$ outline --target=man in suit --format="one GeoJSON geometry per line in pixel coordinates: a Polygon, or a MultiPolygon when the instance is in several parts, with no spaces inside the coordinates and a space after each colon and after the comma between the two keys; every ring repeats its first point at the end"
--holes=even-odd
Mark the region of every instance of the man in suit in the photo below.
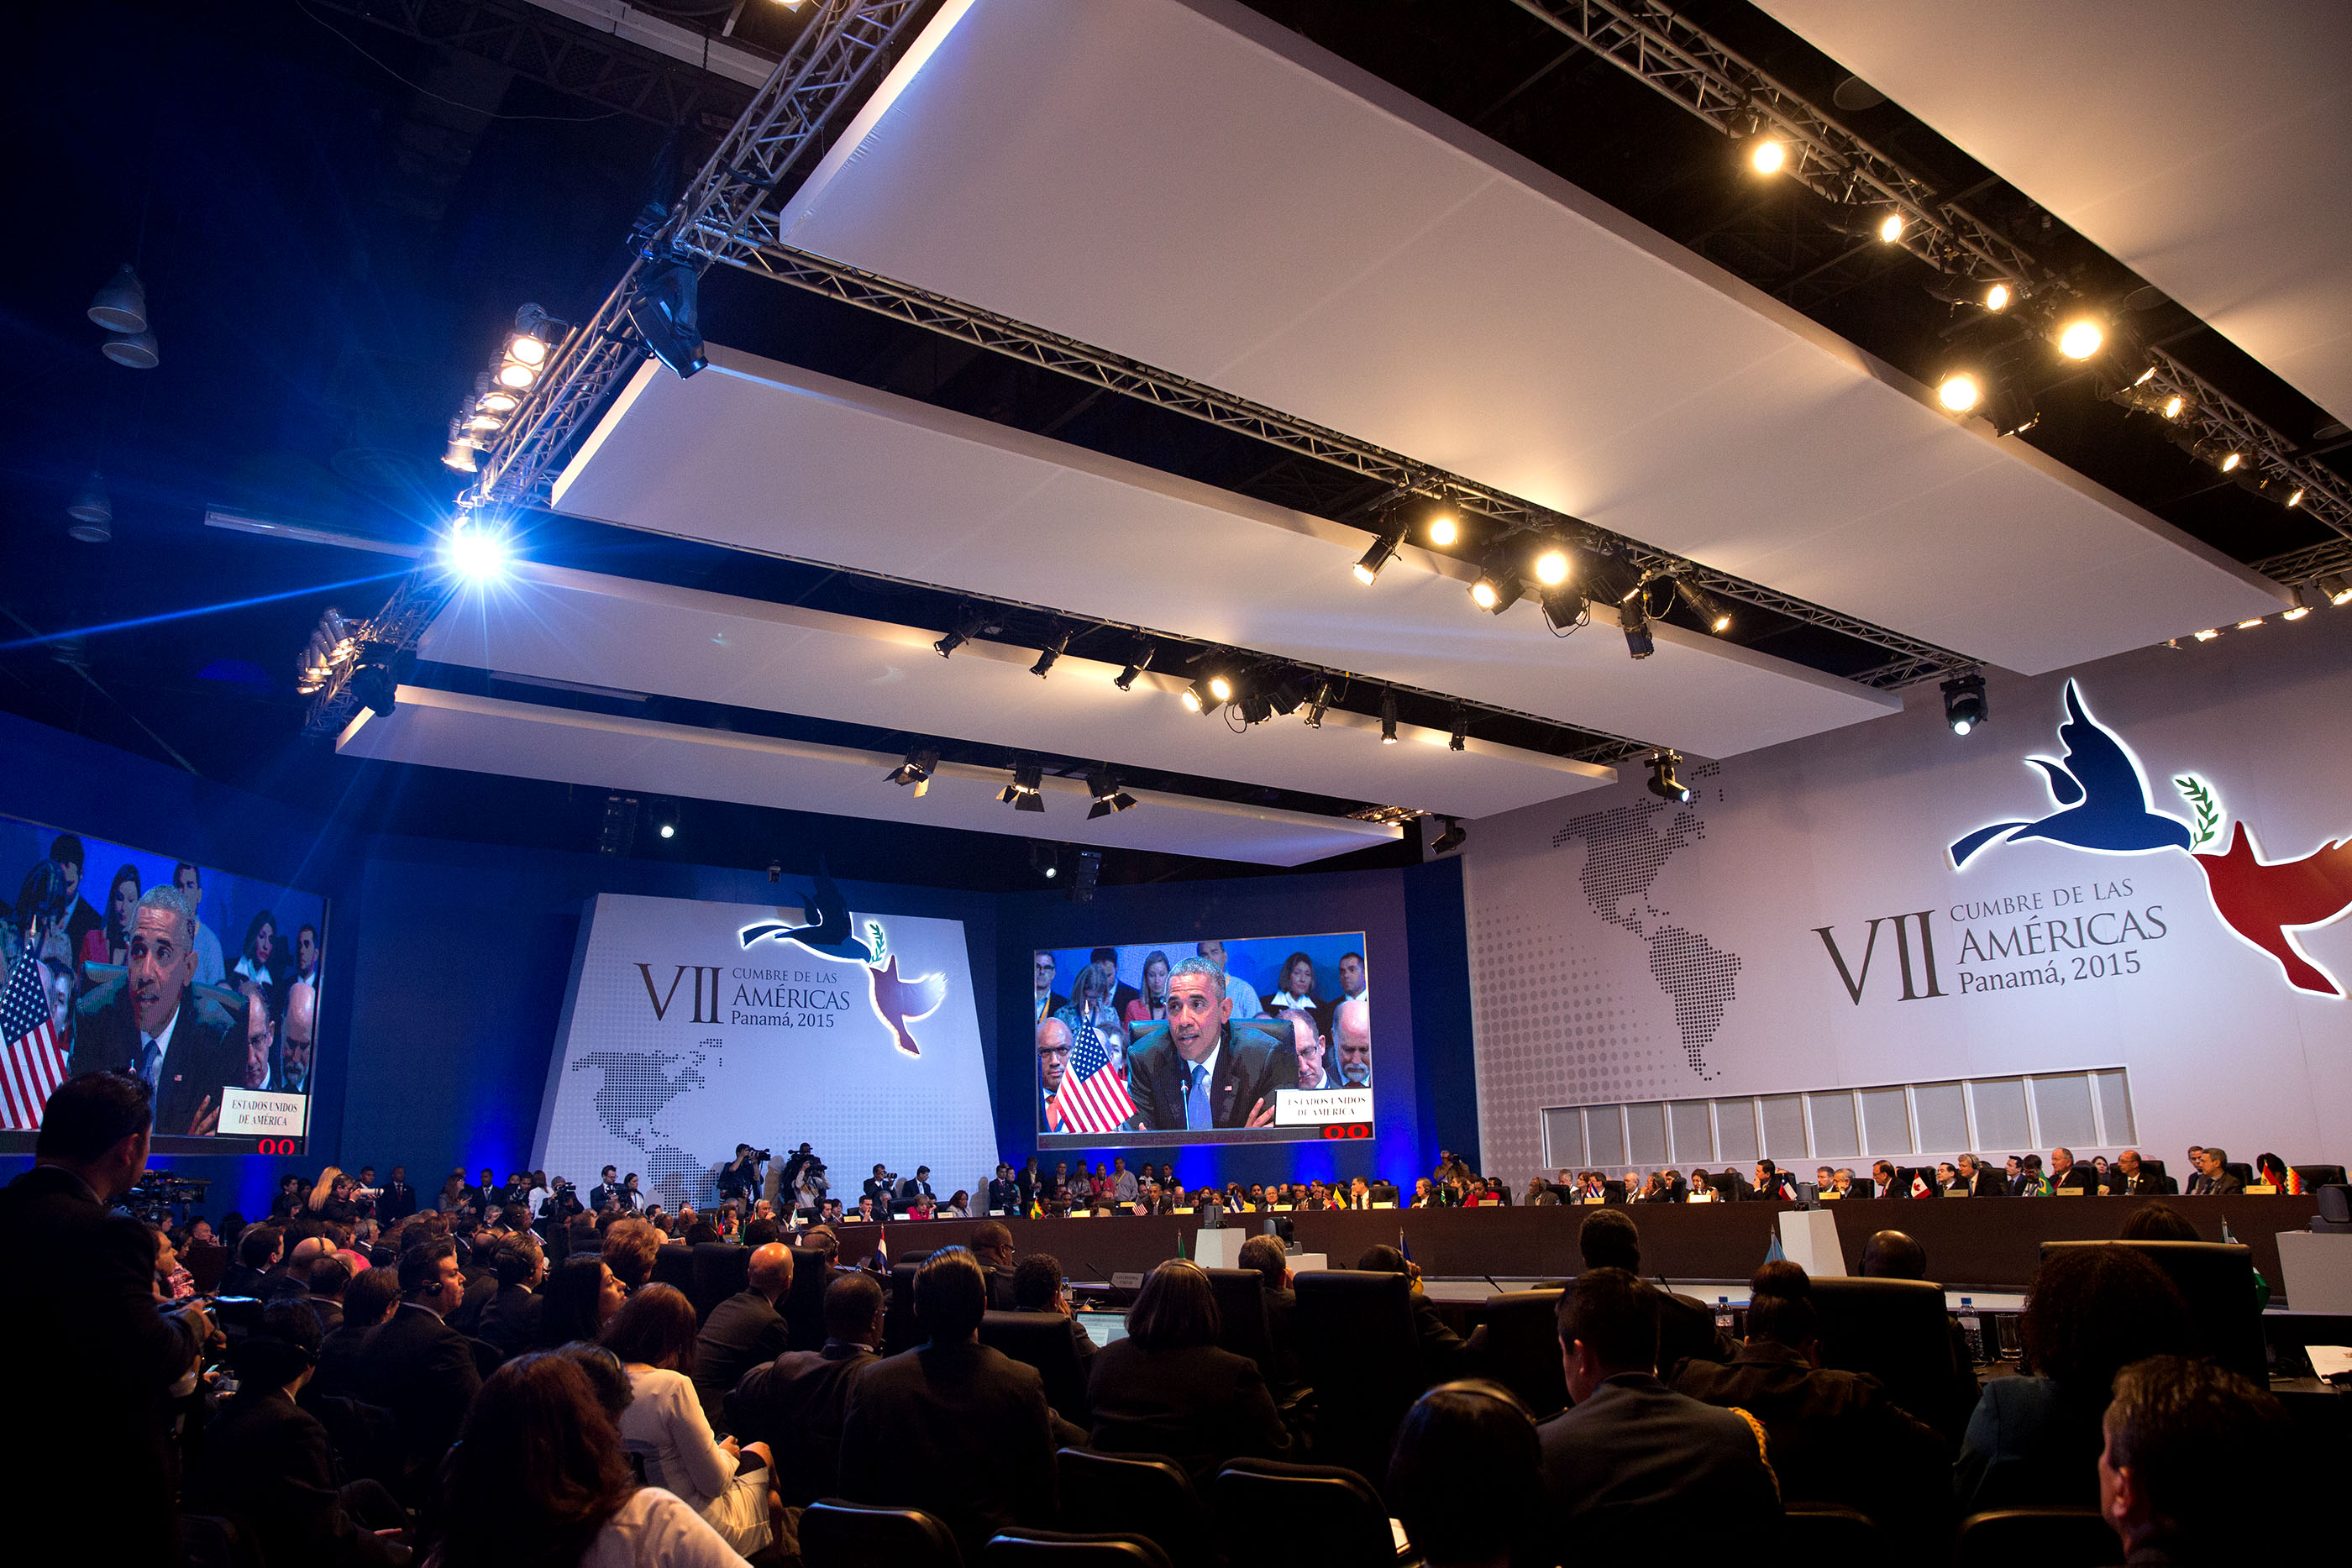
{"type": "MultiPolygon", "coordinates": [[[[205,1430],[201,1461],[188,1491],[203,1510],[235,1514],[250,1528],[265,1562],[365,1568],[404,1562],[405,1554],[353,1517],[348,1507],[328,1430],[319,1418],[295,1402],[315,1374],[322,1340],[319,1324],[300,1301],[271,1302],[260,1324],[233,1354],[240,1390],[224,1403],[205,1430]]],[[[387,1509],[386,1526],[403,1523],[390,1497],[374,1489],[387,1509]]]]}
{"type": "Polygon", "coordinates": [[[1864,1196],[1874,1198],[1885,1198],[1905,1196],[1895,1190],[1895,1167],[1888,1161],[1882,1159],[1874,1163],[1870,1188],[1864,1196]]]}
{"type": "Polygon", "coordinates": [[[1669,1389],[1655,1375],[1659,1293],[1622,1269],[1596,1269],[1580,1275],[1560,1299],[1559,1327],[1572,1406],[1538,1430],[1549,1562],[1684,1558],[1744,1561],[1777,1555],[1781,1508],[1759,1427],[1740,1412],[1716,1408],[1669,1389]]]}
{"type": "MultiPolygon", "coordinates": [[[[1693,1297],[1661,1291],[1657,1308],[1659,1325],[1658,1369],[1669,1375],[1686,1357],[1724,1362],[1733,1354],[1733,1342],[1717,1329],[1712,1309],[1693,1297]]],[[[1640,1235],[1635,1222],[1622,1207],[1601,1207],[1584,1216],[1577,1236],[1580,1256],[1586,1270],[1614,1267],[1639,1277],[1641,1270],[1640,1235]]]]}
{"type": "Polygon", "coordinates": [[[2000,1176],[1971,1153],[1958,1156],[1957,1167],[1966,1183],[1969,1194],[1974,1197],[2006,1196],[2006,1186],[2000,1176]]]}
{"type": "Polygon", "coordinates": [[[1056,1312],[1067,1319],[1074,1354],[1083,1369],[1097,1348],[1083,1327],[1076,1322],[1064,1287],[1064,1270],[1060,1260],[1050,1254],[1036,1252],[1023,1257],[1013,1271],[1013,1310],[1024,1312],[1056,1312]]]}
{"type": "Polygon", "coordinates": [[[601,1169],[599,1184],[589,1190],[586,1200],[587,1211],[593,1214],[602,1213],[609,1204],[618,1207],[621,1190],[617,1178],[617,1171],[614,1166],[608,1165],[601,1169]]]}
{"type": "Polygon", "coordinates": [[[2095,1193],[2098,1187],[2097,1174],[2092,1166],[2076,1163],[2070,1149],[2060,1146],[2053,1149],[2051,1157],[2050,1187],[2053,1194],[2062,1192],[2095,1193]]]}
{"type": "Polygon", "coordinates": [[[2225,1150],[2216,1147],[2204,1147],[2194,1150],[2192,1156],[2199,1173],[2189,1185],[2187,1196],[2232,1196],[2243,1192],[2243,1184],[2241,1178],[2226,1170],[2227,1155],[2225,1150]]]}
{"type": "Polygon", "coordinates": [[[489,1268],[497,1281],[497,1291],[482,1308],[476,1334],[509,1358],[532,1347],[539,1340],[546,1303],[537,1292],[546,1275],[546,1258],[535,1238],[527,1231],[501,1238],[488,1253],[489,1268]]]}
{"type": "Polygon", "coordinates": [[[914,1279],[914,1309],[928,1343],[866,1367],[851,1385],[839,1447],[839,1493],[853,1501],[919,1508],[941,1519],[961,1541],[967,1561],[976,1561],[982,1542],[1008,1524],[1050,1525],[1058,1507],[1055,1427],[1039,1372],[980,1343],[977,1332],[987,1307],[987,1282],[977,1262],[962,1249],[947,1249],[927,1260],[914,1279]]]}
{"type": "Polygon", "coordinates": [[[71,1078],[48,1098],[36,1142],[36,1164],[0,1191],[0,1255],[10,1262],[0,1281],[0,1334],[16,1352],[10,1377],[10,1406],[26,1414],[26,1426],[8,1459],[11,1485],[54,1520],[93,1521],[76,1539],[75,1559],[110,1564],[177,1562],[174,1458],[167,1423],[174,1385],[192,1380],[214,1326],[200,1301],[164,1312],[154,1298],[156,1240],[142,1221],[109,1211],[137,1184],[146,1166],[150,1129],[148,1096],[138,1083],[116,1075],[71,1078]]]}
{"type": "Polygon", "coordinates": [[[1128,1003],[1141,999],[1141,991],[1119,979],[1117,949],[1106,946],[1093,949],[1089,960],[1103,971],[1114,1015],[1124,1020],[1128,1003]]]}
{"type": "Polygon", "coordinates": [[[2120,1196],[2148,1197],[2165,1196],[2173,1185],[2168,1178],[2158,1176],[2147,1169],[2137,1149],[2126,1149],[2120,1154],[2109,1176],[2107,1186],[2111,1194],[2120,1196]]]}
{"type": "Polygon", "coordinates": [[[1052,951],[1036,950],[1033,957],[1033,1023],[1041,1023],[1069,1004],[1069,998],[1055,989],[1056,962],[1052,951]]]}
{"type": "Polygon", "coordinates": [[[367,1401],[392,1410],[400,1436],[405,1471],[412,1484],[428,1480],[454,1439],[481,1380],[469,1343],[443,1320],[464,1301],[466,1286],[452,1241],[442,1239],[411,1247],[397,1266],[402,1298],[388,1319],[371,1333],[362,1355],[361,1377],[367,1401]]]}
{"type": "Polygon", "coordinates": [[[1293,1031],[1295,1053],[1297,1061],[1297,1087],[1307,1090],[1319,1090],[1338,1087],[1337,1082],[1330,1074],[1327,1062],[1328,1040],[1318,1031],[1315,1019],[1304,1011],[1294,1009],[1284,1015],[1293,1031]]]}
{"type": "Polygon", "coordinates": [[[1001,1223],[991,1221],[976,1226],[967,1241],[970,1252],[989,1280],[989,1311],[1017,1311],[1013,1281],[1018,1260],[1010,1228],[1001,1223]]]}
{"type": "Polygon", "coordinates": [[[929,1166],[919,1166],[915,1175],[900,1183],[897,1197],[902,1205],[911,1207],[918,1197],[936,1199],[929,1178],[931,1173],[929,1166]]]}
{"type": "Polygon", "coordinates": [[[985,1206],[988,1209],[1010,1214],[1022,1212],[1020,1186],[1013,1177],[1013,1168],[1008,1163],[1000,1163],[987,1188],[985,1206]]]}
{"type": "Polygon", "coordinates": [[[1297,1348],[1295,1290],[1286,1250],[1279,1237],[1261,1235],[1244,1240],[1238,1256],[1238,1266],[1257,1271],[1261,1278],[1271,1364],[1267,1369],[1269,1390],[1278,1406],[1304,1391],[1306,1386],[1297,1348]]]}
{"type": "Polygon", "coordinates": [[[1335,1009],[1331,1030],[1338,1064],[1337,1083],[1343,1087],[1361,1088],[1371,1086],[1372,1071],[1368,999],[1360,996],[1344,1000],[1335,1009]]]}
{"type": "Polygon", "coordinates": [[[225,1270],[215,1293],[225,1296],[261,1297],[268,1293],[270,1270],[279,1262],[283,1252],[285,1232],[276,1225],[249,1225],[239,1238],[236,1260],[225,1270]]]}
{"type": "Polygon", "coordinates": [[[1805,1270],[1791,1261],[1768,1261],[1752,1279],[1746,1339],[1728,1363],[1689,1362],[1671,1380],[1674,1389],[1713,1406],[1747,1411],[1764,1426],[1771,1467],[1784,1501],[1838,1503],[1867,1512],[1890,1538],[1926,1552],[1948,1540],[1951,1528],[1947,1449],[1937,1432],[1893,1403],[1875,1376],[1821,1367],[1819,1322],[1805,1270]]]}
{"type": "Polygon", "coordinates": [[[341,1326],[343,1312],[341,1297],[352,1276],[351,1263],[332,1250],[319,1253],[305,1260],[302,1270],[307,1292],[304,1298],[317,1317],[322,1336],[341,1326]]]}
{"type": "Polygon", "coordinates": [[[404,1166],[394,1166],[378,1201],[377,1212],[380,1227],[386,1231],[395,1228],[399,1222],[416,1213],[417,1200],[414,1187],[406,1182],[404,1166]]]}
{"type": "MultiPolygon", "coordinates": [[[[1954,1380],[1945,1409],[1914,1409],[1911,1414],[1956,1435],[1964,1431],[1979,1398],[1979,1385],[1975,1370],[1976,1348],[1956,1317],[1947,1319],[1954,1380]]],[[[1866,1241],[1862,1257],[1862,1277],[1925,1281],[1929,1260],[1925,1247],[1906,1232],[1888,1228],[1873,1233],[1866,1241]]]]}
{"type": "Polygon", "coordinates": [[[857,1375],[878,1360],[887,1303],[879,1282],[864,1271],[842,1271],[828,1283],[823,1300],[825,1338],[822,1350],[786,1353],[749,1371],[723,1400],[727,1428],[742,1442],[765,1441],[775,1456],[775,1479],[786,1507],[802,1507],[839,1490],[839,1459],[843,1427],[850,1388],[857,1375]]]}
{"type": "Polygon", "coordinates": [[[873,1167],[871,1176],[862,1183],[861,1197],[873,1199],[873,1207],[886,1216],[894,1192],[893,1177],[884,1165],[877,1163],[873,1167]]]}
{"type": "Polygon", "coordinates": [[[365,1391],[363,1370],[367,1335],[394,1312],[399,1298],[396,1270],[377,1267],[361,1274],[345,1289],[341,1325],[325,1335],[317,1363],[317,1375],[308,1392],[313,1404],[320,1397],[364,1398],[365,1391]]]}
{"type": "Polygon", "coordinates": [[[126,973],[94,988],[79,999],[71,1072],[130,1071],[146,1082],[154,1100],[153,1125],[165,1135],[208,1135],[216,1130],[225,1089],[246,1084],[244,1032],[227,1009],[194,989],[196,963],[194,912],[179,893],[160,886],[143,894],[136,908],[126,973]]]}
{"type": "Polygon", "coordinates": [[[748,1264],[747,1289],[715,1305],[703,1324],[697,1342],[693,1381],[707,1416],[724,1433],[725,1398],[747,1371],[786,1352],[790,1332],[776,1305],[792,1288],[795,1266],[791,1250],[780,1244],[769,1243],[753,1249],[748,1264]]]}
{"type": "Polygon", "coordinates": [[[1130,1048],[1130,1092],[1139,1113],[1129,1125],[1149,1131],[1271,1126],[1276,1089],[1297,1087],[1296,1044],[1286,1023],[1234,1019],[1223,970],[1204,957],[1180,959],[1171,973],[1167,1020],[1139,1031],[1130,1048]]]}

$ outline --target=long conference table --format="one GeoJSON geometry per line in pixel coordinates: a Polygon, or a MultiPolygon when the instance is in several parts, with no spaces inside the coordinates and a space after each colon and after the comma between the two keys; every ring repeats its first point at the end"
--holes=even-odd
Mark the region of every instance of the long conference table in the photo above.
{"type": "MultiPolygon", "coordinates": [[[[2113,1239],[2140,1201],[2089,1196],[2065,1198],[1852,1199],[1830,1202],[1848,1274],[1860,1275],[1864,1244],[1880,1228],[1903,1229],[1927,1248],[1928,1278],[1953,1289],[2014,1292],[2031,1285],[2042,1240],[2113,1239]]],[[[1327,1254],[1333,1267],[1349,1267],[1374,1244],[1404,1242],[1425,1276],[1560,1280],[1580,1271],[1577,1235],[1590,1207],[1545,1206],[1291,1213],[1296,1240],[1304,1252],[1327,1254]]],[[[1643,1272],[1683,1281],[1744,1282],[1765,1260],[1781,1214],[1797,1207],[1784,1202],[1627,1206],[1641,1232],[1643,1272]]],[[[1116,1273],[1141,1273],[1169,1258],[1197,1253],[1198,1216],[1116,1216],[1076,1218],[1005,1218],[1018,1252],[1050,1252],[1073,1280],[1109,1282],[1116,1273]]],[[[2165,1198],[2209,1240],[2222,1240],[2224,1223],[2275,1291],[2281,1284],[2276,1233],[2305,1229],[2317,1210],[2314,1197],[2283,1196],[2165,1198]]],[[[885,1229],[894,1260],[965,1242],[980,1219],[839,1225],[842,1264],[866,1260],[885,1229]]],[[[1255,1234],[1265,1215],[1227,1213],[1225,1225],[1255,1234]]]]}

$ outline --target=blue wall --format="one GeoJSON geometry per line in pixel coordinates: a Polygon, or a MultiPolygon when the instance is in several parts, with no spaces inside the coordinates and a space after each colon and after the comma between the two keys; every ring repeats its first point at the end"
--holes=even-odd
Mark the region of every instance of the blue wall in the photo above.
{"type": "MultiPolygon", "coordinates": [[[[602,891],[751,904],[774,897],[764,873],[350,832],[323,818],[0,713],[0,812],[326,894],[330,901],[321,1040],[309,1154],[297,1161],[258,1156],[174,1156],[154,1162],[215,1183],[205,1211],[265,1209],[280,1168],[406,1165],[413,1185],[430,1192],[454,1165],[507,1172],[529,1158],[584,903],[602,891]]],[[[1475,1149],[1478,1144],[1460,866],[1441,862],[1408,869],[1103,888],[1084,906],[1055,894],[963,893],[841,879],[854,909],[963,920],[983,1040],[996,1065],[995,1116],[1003,1155],[1018,1165],[1035,1145],[1028,1112],[1034,1071],[1027,966],[1033,948],[1362,930],[1376,1002],[1376,1136],[1370,1145],[1309,1143],[1167,1151],[1186,1183],[1381,1174],[1404,1184],[1432,1166],[1437,1148],[1475,1149]]],[[[793,1127],[747,1128],[742,1136],[780,1147],[801,1141],[793,1127]]],[[[0,1159],[0,1178],[29,1162],[0,1159]]]]}

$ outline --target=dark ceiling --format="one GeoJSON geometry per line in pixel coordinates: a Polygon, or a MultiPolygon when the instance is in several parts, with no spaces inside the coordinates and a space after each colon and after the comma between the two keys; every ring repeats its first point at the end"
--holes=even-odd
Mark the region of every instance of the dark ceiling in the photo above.
{"type": "MultiPolygon", "coordinates": [[[[270,540],[203,526],[209,506],[413,543],[445,521],[457,482],[436,463],[447,414],[520,302],[583,318],[617,277],[632,217],[673,193],[746,96],[738,85],[573,33],[518,0],[257,0],[219,7],[94,0],[23,16],[5,66],[9,204],[25,235],[0,261],[5,412],[0,485],[13,546],[0,605],[0,707],[373,829],[581,850],[595,844],[603,791],[341,761],[300,737],[291,662],[324,604],[372,611],[404,563],[395,557],[270,540]],[[144,372],[104,361],[86,304],[125,260],[144,277],[163,363],[144,372]],[[115,511],[111,544],[68,540],[64,507],[90,471],[102,473],[115,511]],[[470,48],[413,36],[465,26],[470,48]]],[[[1925,296],[1919,265],[1830,234],[1801,189],[1745,180],[1714,131],[1502,0],[1255,0],[1259,10],[1586,187],[1911,372],[1927,377],[1953,345],[1954,311],[1925,296]]],[[[720,340],[1349,521],[1366,521],[1384,494],[1358,477],[812,296],[723,271],[706,286],[706,332],[720,340]]],[[[801,871],[822,852],[856,875],[990,888],[1039,885],[1022,841],[688,801],[678,840],[641,838],[635,853],[801,871]]],[[[2053,373],[2033,444],[2243,560],[2312,541],[2313,525],[2216,482],[2145,427],[2053,373]]],[[[2174,307],[2159,304],[2144,329],[2298,440],[2321,423],[2310,403],[2174,307]]],[[[763,591],[777,599],[944,628],[952,599],[776,563],[763,591]]],[[[543,542],[570,563],[690,584],[719,569],[688,546],[550,522],[543,542]]],[[[1687,11],[1800,90],[1824,99],[1843,72],[1745,4],[1716,3],[1687,11]]],[[[2122,270],[1998,183],[1971,199],[2096,289],[2129,287],[2122,270]]],[[[1859,129],[1953,190],[1987,177],[1891,105],[1857,116],[1859,129]]],[[[1802,628],[1754,616],[1739,635],[1782,655],[1834,670],[1853,655],[1802,628]]],[[[1180,857],[1111,852],[1107,883],[1247,871],[1180,857]]],[[[780,50],[797,20],[757,0],[739,18],[738,41],[780,50]]],[[[1567,751],[1580,737],[1532,732],[1495,737],[1567,751]]]]}

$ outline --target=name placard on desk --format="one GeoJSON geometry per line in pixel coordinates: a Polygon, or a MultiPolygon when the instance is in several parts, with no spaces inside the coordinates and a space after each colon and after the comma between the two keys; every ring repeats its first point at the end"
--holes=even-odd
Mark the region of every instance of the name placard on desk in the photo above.
{"type": "Polygon", "coordinates": [[[268,1137],[303,1136],[305,1133],[309,1097],[230,1087],[222,1090],[222,1103],[217,1130],[219,1134],[268,1137]]]}
{"type": "Polygon", "coordinates": [[[1369,1087],[1313,1090],[1276,1089],[1276,1124],[1279,1126],[1314,1125],[1370,1122],[1373,1119],[1372,1091],[1369,1087]]]}

